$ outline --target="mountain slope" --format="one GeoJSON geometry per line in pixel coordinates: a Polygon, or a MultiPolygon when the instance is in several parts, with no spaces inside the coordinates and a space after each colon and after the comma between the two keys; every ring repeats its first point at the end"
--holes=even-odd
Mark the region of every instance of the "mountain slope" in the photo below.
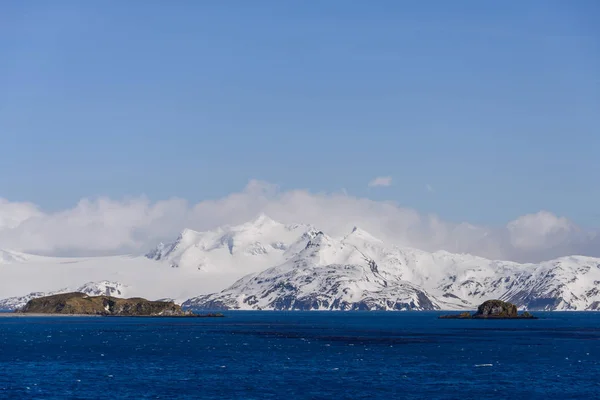
{"type": "Polygon", "coordinates": [[[530,310],[563,310],[567,311],[600,310],[600,259],[590,257],[574,256],[572,257],[564,257],[541,264],[517,277],[520,281],[504,294],[501,298],[530,310]]]}
{"type": "Polygon", "coordinates": [[[342,241],[355,245],[363,253],[377,262],[383,274],[391,274],[424,288],[431,296],[471,308],[490,298],[498,298],[515,304],[522,309],[537,310],[582,310],[593,309],[600,299],[598,291],[600,280],[600,259],[580,256],[566,257],[537,264],[521,264],[505,261],[490,260],[466,254],[453,254],[443,251],[430,253],[414,249],[389,246],[367,234],[356,235],[352,233],[342,241]]]}
{"type": "Polygon", "coordinates": [[[0,249],[0,264],[21,263],[44,260],[45,257],[28,254],[10,250],[6,250],[0,249]]]}
{"type": "Polygon", "coordinates": [[[377,264],[362,253],[355,247],[329,237],[320,231],[297,255],[283,264],[243,278],[221,293],[191,299],[183,304],[187,307],[201,309],[262,309],[285,310],[431,310],[440,308],[439,304],[424,291],[411,283],[397,279],[388,280],[379,273],[377,264]]]}
{"type": "Polygon", "coordinates": [[[199,232],[188,229],[184,230],[174,242],[169,244],[160,244],[145,256],[151,259],[166,263],[172,267],[210,272],[241,271],[245,273],[257,271],[282,262],[294,255],[298,251],[293,245],[299,241],[307,241],[316,231],[308,225],[285,225],[271,219],[262,213],[258,218],[243,225],[219,228],[213,231],[199,232]]]}
{"type": "Polygon", "coordinates": [[[489,260],[469,255],[452,254],[444,251],[430,253],[414,249],[391,246],[356,227],[350,234],[338,241],[321,233],[293,258],[278,266],[270,268],[261,273],[246,276],[222,292],[193,298],[186,302],[186,306],[203,309],[352,309],[472,309],[487,299],[496,298],[512,302],[522,309],[537,310],[594,310],[600,308],[600,260],[588,257],[568,257],[537,264],[521,264],[510,262],[489,260]]]}

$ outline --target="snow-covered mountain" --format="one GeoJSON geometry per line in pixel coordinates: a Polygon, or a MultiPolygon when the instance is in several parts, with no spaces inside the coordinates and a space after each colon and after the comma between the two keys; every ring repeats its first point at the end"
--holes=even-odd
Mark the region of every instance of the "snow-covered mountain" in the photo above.
{"type": "Polygon", "coordinates": [[[469,255],[452,254],[444,251],[430,253],[414,249],[390,246],[362,230],[356,228],[340,241],[321,234],[290,260],[263,272],[248,275],[221,292],[189,299],[184,305],[201,309],[343,309],[381,309],[385,310],[408,309],[471,309],[487,299],[497,298],[513,302],[522,309],[537,310],[600,310],[600,259],[585,257],[568,257],[537,264],[520,264],[511,262],[495,261],[469,255]]]}
{"type": "Polygon", "coordinates": [[[209,272],[239,271],[245,274],[249,272],[255,272],[283,262],[297,253],[301,249],[294,247],[298,243],[304,243],[317,233],[315,229],[308,225],[285,225],[271,219],[262,213],[254,220],[238,226],[225,226],[212,231],[198,232],[186,228],[173,243],[167,244],[162,243],[146,255],[149,259],[163,262],[174,268],[179,268],[209,272]]]}
{"type": "Polygon", "coordinates": [[[64,293],[79,292],[94,296],[104,295],[116,297],[127,297],[127,287],[117,282],[101,281],[99,282],[89,282],[79,287],[69,288],[64,288],[56,291],[48,292],[33,292],[23,296],[12,297],[0,300],[0,310],[12,310],[21,308],[26,305],[29,300],[41,297],[64,293]]]}
{"type": "MultiPolygon", "coordinates": [[[[14,307],[35,296],[81,288],[83,282],[110,282],[128,297],[137,296],[153,299],[171,298],[180,303],[197,308],[268,309],[371,309],[394,310],[471,309],[485,300],[495,298],[511,301],[523,309],[538,310],[600,310],[600,259],[580,256],[566,257],[537,264],[521,264],[441,251],[432,253],[385,243],[357,227],[344,237],[333,238],[309,225],[284,225],[262,215],[246,224],[203,232],[184,230],[173,243],[159,246],[145,256],[124,256],[73,258],[43,257],[5,250],[0,252],[0,299],[7,298],[0,305],[14,307]]],[[[94,293],[103,293],[107,287],[100,285],[94,293]]]]}
{"type": "Polygon", "coordinates": [[[179,303],[200,293],[209,293],[223,289],[248,273],[259,271],[283,262],[296,253],[317,231],[306,225],[284,225],[274,221],[263,214],[252,221],[238,226],[221,228],[207,232],[183,231],[174,243],[161,245],[145,256],[78,257],[74,258],[36,256],[12,251],[0,251],[0,299],[11,298],[3,304],[15,303],[15,298],[30,298],[29,292],[46,294],[79,287],[85,282],[112,281],[128,287],[128,296],[138,296],[150,299],[170,298],[179,303]]]}
{"type": "Polygon", "coordinates": [[[397,277],[387,277],[382,274],[377,263],[353,246],[329,237],[320,231],[297,255],[281,265],[242,278],[229,288],[217,294],[201,296],[188,301],[183,305],[191,308],[218,309],[259,309],[292,310],[425,310],[439,309],[440,305],[420,288],[397,277]]]}

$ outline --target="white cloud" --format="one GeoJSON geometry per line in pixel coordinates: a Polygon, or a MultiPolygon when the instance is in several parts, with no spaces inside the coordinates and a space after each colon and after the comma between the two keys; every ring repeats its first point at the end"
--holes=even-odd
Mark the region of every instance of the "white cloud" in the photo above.
{"type": "Polygon", "coordinates": [[[30,203],[12,203],[4,199],[0,199],[0,228],[13,228],[30,218],[42,215],[41,211],[34,205],[30,203]]]}
{"type": "Polygon", "coordinates": [[[504,227],[492,228],[465,223],[457,224],[444,221],[434,215],[423,215],[412,209],[402,207],[392,202],[384,202],[350,196],[342,191],[335,193],[313,193],[303,190],[282,191],[276,186],[261,181],[251,181],[244,190],[216,200],[208,200],[193,204],[181,199],[174,199],[152,202],[145,198],[129,198],[118,201],[105,198],[81,200],[72,208],[57,212],[49,213],[32,204],[0,200],[0,247],[36,253],[60,255],[88,255],[144,252],[161,241],[173,240],[184,227],[199,230],[212,229],[220,225],[243,223],[263,212],[275,219],[287,223],[310,223],[334,236],[345,235],[356,225],[389,242],[402,246],[411,246],[431,251],[442,250],[470,253],[496,259],[509,259],[519,261],[537,261],[575,253],[600,256],[600,236],[586,232],[568,220],[545,211],[520,217],[510,222],[504,227]]]}
{"type": "Polygon", "coordinates": [[[545,247],[553,247],[562,243],[572,237],[580,233],[580,229],[564,217],[559,217],[547,211],[540,211],[539,213],[522,216],[510,222],[507,226],[510,236],[511,244],[515,247],[521,249],[527,249],[545,247]]]}
{"type": "Polygon", "coordinates": [[[386,187],[391,186],[392,182],[392,177],[388,176],[384,176],[386,177],[377,177],[370,181],[368,185],[370,187],[386,187]]]}

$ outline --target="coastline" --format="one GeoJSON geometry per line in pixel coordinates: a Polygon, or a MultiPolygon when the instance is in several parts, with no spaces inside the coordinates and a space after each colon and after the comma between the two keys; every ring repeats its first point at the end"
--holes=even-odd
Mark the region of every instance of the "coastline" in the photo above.
{"type": "Polygon", "coordinates": [[[208,315],[204,314],[192,315],[108,315],[86,314],[71,314],[49,313],[26,313],[4,312],[0,312],[0,318],[15,318],[34,317],[38,318],[45,317],[83,317],[106,318],[221,318],[226,317],[223,315],[208,315]]]}
{"type": "Polygon", "coordinates": [[[9,318],[14,317],[12,318],[33,317],[102,317],[102,315],[74,314],[59,314],[55,313],[51,314],[41,313],[26,313],[4,312],[0,312],[0,318],[9,318]]]}

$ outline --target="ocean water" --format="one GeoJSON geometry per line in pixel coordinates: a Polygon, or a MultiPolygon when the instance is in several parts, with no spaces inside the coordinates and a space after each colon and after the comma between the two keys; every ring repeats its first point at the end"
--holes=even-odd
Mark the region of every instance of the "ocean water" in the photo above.
{"type": "Polygon", "coordinates": [[[145,318],[68,318],[44,317],[0,318],[0,399],[183,399],[192,398],[215,399],[500,399],[600,399],[600,313],[538,313],[540,320],[438,320],[439,313],[419,312],[228,312],[226,318],[204,319],[145,318]]]}

